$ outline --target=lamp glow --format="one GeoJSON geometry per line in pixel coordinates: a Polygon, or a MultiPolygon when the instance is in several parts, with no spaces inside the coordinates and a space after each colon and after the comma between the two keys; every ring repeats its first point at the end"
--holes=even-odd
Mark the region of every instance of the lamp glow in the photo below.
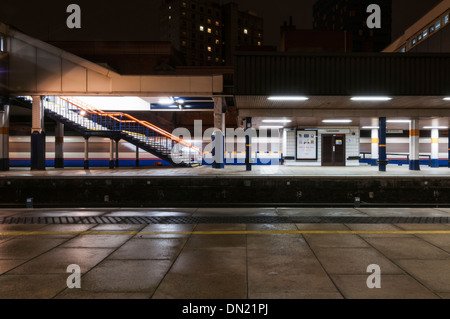
{"type": "Polygon", "coordinates": [[[353,120],[345,119],[330,119],[328,120],[322,120],[323,123],[351,123],[352,121],[353,120]]]}
{"type": "Polygon", "coordinates": [[[309,99],[308,97],[302,96],[272,96],[267,98],[269,99],[267,100],[276,101],[305,101],[309,99]]]}
{"type": "Polygon", "coordinates": [[[379,101],[389,101],[393,99],[391,97],[373,96],[360,96],[358,97],[352,97],[351,100],[354,101],[368,101],[372,102],[379,101]]]}
{"type": "Polygon", "coordinates": [[[266,123],[289,123],[293,121],[291,120],[277,120],[273,119],[275,120],[264,120],[261,122],[266,123]]]}

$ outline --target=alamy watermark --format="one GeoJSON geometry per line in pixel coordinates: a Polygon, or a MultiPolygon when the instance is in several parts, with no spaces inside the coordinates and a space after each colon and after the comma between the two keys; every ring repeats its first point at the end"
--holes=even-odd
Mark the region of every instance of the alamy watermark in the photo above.
{"type": "Polygon", "coordinates": [[[187,128],[177,128],[171,133],[177,138],[181,139],[186,143],[174,143],[171,150],[171,158],[177,164],[183,162],[187,156],[195,157],[201,155],[206,164],[218,163],[220,164],[227,163],[224,154],[228,154],[235,163],[240,164],[245,163],[245,156],[241,156],[249,152],[253,161],[257,161],[261,164],[269,164],[274,160],[274,156],[266,156],[266,154],[280,154],[281,136],[279,128],[260,128],[258,131],[254,128],[242,129],[244,128],[225,128],[224,132],[216,128],[207,128],[203,132],[202,121],[197,119],[194,123],[194,137],[187,128]],[[190,148],[189,144],[194,146],[190,148]]]}

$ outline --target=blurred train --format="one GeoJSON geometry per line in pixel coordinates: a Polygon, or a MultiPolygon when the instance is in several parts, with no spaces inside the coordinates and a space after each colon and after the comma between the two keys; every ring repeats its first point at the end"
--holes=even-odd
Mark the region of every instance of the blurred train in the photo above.
{"type": "MultiPolygon", "coordinates": [[[[10,167],[30,167],[30,136],[10,136],[10,167]]],[[[84,167],[84,138],[80,136],[64,136],[64,161],[65,167],[84,167]]],[[[110,143],[109,138],[91,137],[89,141],[89,167],[109,167],[110,143]]],[[[409,137],[387,137],[387,153],[390,164],[403,165],[408,165],[409,137]]],[[[252,156],[254,164],[263,165],[279,165],[282,161],[284,155],[280,152],[282,145],[275,149],[259,149],[253,150],[252,156]]],[[[136,167],[136,146],[124,141],[119,142],[119,167],[136,167]]],[[[139,166],[166,166],[171,164],[143,150],[139,150],[139,166]]],[[[431,137],[420,137],[420,159],[422,165],[428,165],[431,160],[431,137]]],[[[360,137],[360,164],[371,163],[371,137],[360,137]]],[[[244,165],[245,154],[244,150],[225,151],[225,163],[229,165],[244,165]]],[[[448,166],[448,137],[440,137],[439,142],[439,166],[448,166]]],[[[54,136],[47,136],[46,151],[46,164],[49,168],[54,166],[54,136]]],[[[204,158],[211,158],[211,154],[205,151],[204,158]]],[[[208,161],[203,161],[203,164],[208,164],[208,161]]],[[[253,143],[258,144],[257,138],[253,143]]]]}

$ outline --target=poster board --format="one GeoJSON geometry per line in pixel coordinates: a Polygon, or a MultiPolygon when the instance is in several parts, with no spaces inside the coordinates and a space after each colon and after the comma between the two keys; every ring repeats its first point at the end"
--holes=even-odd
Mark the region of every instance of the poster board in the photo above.
{"type": "Polygon", "coordinates": [[[317,130],[297,130],[297,160],[317,160],[317,130]]]}

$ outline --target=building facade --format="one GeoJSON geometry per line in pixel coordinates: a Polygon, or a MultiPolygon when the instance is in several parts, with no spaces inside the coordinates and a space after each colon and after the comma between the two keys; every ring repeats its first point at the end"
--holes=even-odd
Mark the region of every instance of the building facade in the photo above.
{"type": "Polygon", "coordinates": [[[171,42],[176,49],[182,52],[188,66],[199,66],[232,65],[234,53],[238,46],[263,46],[263,19],[253,12],[238,11],[238,4],[232,3],[223,5],[218,2],[203,0],[163,0],[160,9],[160,32],[161,40],[171,42]]]}
{"type": "Polygon", "coordinates": [[[439,53],[450,52],[450,27],[448,29],[450,16],[450,0],[444,0],[404,31],[404,33],[391,44],[385,48],[384,52],[396,52],[439,53]]]}
{"type": "Polygon", "coordinates": [[[352,52],[380,52],[391,43],[392,17],[392,0],[381,0],[377,1],[359,0],[341,0],[337,1],[317,0],[313,7],[313,29],[318,30],[339,30],[348,32],[352,34],[353,45],[352,52]],[[368,15],[367,11],[367,7],[374,3],[378,4],[381,9],[381,28],[375,29],[369,29],[366,24],[368,15]]]}

